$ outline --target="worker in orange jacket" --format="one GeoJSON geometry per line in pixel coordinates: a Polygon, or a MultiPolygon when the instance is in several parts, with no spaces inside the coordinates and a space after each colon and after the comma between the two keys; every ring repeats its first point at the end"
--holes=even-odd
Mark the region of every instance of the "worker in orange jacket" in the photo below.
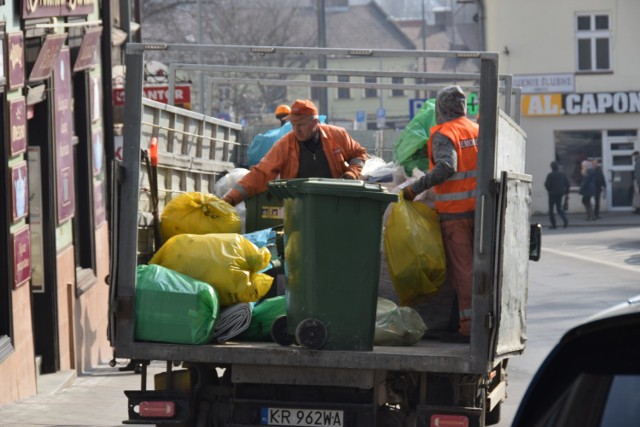
{"type": "Polygon", "coordinates": [[[289,106],[285,104],[282,104],[277,106],[275,113],[276,118],[280,121],[281,126],[285,125],[291,112],[291,110],[289,106]]]}
{"type": "Polygon", "coordinates": [[[366,159],[366,149],[351,137],[344,128],[320,123],[316,106],[309,100],[296,100],[291,107],[291,113],[286,117],[292,125],[292,130],[281,138],[256,165],[252,166],[249,172],[230,190],[222,197],[225,201],[234,206],[251,196],[267,190],[267,183],[279,176],[282,179],[319,177],[328,178],[359,179],[366,159]]]}
{"type": "Polygon", "coordinates": [[[466,118],[466,97],[460,86],[449,86],[439,92],[436,99],[436,126],[431,128],[428,143],[428,151],[430,170],[416,182],[402,190],[405,200],[413,200],[417,194],[433,187],[436,196],[435,207],[439,216],[447,264],[447,272],[458,299],[459,325],[458,331],[446,334],[441,337],[444,342],[470,342],[473,274],[473,251],[476,183],[476,172],[478,152],[477,144],[479,132],[478,124],[466,118]]]}

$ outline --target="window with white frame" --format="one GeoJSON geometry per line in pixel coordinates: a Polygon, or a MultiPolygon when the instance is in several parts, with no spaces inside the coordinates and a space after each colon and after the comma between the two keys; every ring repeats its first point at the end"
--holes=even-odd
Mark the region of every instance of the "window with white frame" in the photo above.
{"type": "Polygon", "coordinates": [[[611,22],[610,15],[606,13],[579,13],[576,17],[576,38],[577,60],[577,71],[582,72],[598,72],[611,70],[611,22]]]}

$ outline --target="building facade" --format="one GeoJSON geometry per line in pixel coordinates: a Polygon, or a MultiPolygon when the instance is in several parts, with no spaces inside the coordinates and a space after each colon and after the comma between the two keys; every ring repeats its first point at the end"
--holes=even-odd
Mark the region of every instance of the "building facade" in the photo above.
{"type": "MultiPolygon", "coordinates": [[[[0,358],[0,404],[23,399],[37,393],[38,376],[63,371],[80,372],[111,359],[112,353],[107,337],[109,287],[105,284],[109,273],[108,174],[104,137],[106,124],[103,114],[105,102],[103,94],[103,44],[105,31],[101,21],[100,3],[96,0],[74,1],[23,1],[0,2],[0,138],[0,183],[4,196],[0,201],[0,358]]],[[[110,45],[110,36],[107,30],[107,51],[110,45]]]]}
{"type": "Polygon", "coordinates": [[[600,159],[607,184],[601,203],[603,211],[630,211],[632,199],[632,151],[640,149],[640,58],[636,44],[640,33],[636,22],[640,12],[640,3],[634,0],[568,0],[561,3],[546,0],[530,2],[498,0],[484,3],[484,28],[487,50],[500,51],[500,72],[514,75],[514,83],[522,87],[521,125],[528,135],[527,171],[534,176],[533,199],[534,212],[548,212],[547,194],[543,184],[551,162],[556,160],[572,182],[569,212],[584,212],[577,192],[580,180],[579,163],[586,159],[600,159]]]}

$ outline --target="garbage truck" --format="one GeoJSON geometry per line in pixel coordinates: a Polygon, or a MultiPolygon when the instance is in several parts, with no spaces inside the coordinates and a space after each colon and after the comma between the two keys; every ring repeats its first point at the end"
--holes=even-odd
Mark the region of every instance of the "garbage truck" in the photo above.
{"type": "MultiPolygon", "coordinates": [[[[125,391],[129,417],[124,424],[186,425],[211,427],[272,425],[289,426],[483,426],[499,422],[501,404],[507,398],[507,362],[525,351],[528,263],[540,256],[540,227],[530,223],[532,177],[525,172],[526,135],[517,123],[518,93],[498,71],[498,52],[362,50],[283,47],[131,43],[126,46],[125,120],[123,131],[123,160],[113,165],[113,259],[110,274],[110,340],[116,357],[135,360],[142,368],[140,389],[125,391]],[[245,146],[241,125],[143,98],[144,55],[171,52],[244,51],[262,55],[277,52],[322,56],[351,55],[384,58],[419,54],[425,57],[461,58],[478,63],[478,73],[451,74],[407,73],[422,80],[414,87],[443,87],[449,84],[473,85],[479,96],[479,145],[473,269],[472,335],[469,343],[448,343],[424,338],[411,346],[342,345],[323,348],[328,331],[300,310],[305,297],[285,287],[284,295],[303,327],[274,321],[274,341],[224,341],[193,345],[136,339],[136,271],[158,250],[156,225],[162,206],[176,192],[198,191],[211,194],[217,180],[240,163],[245,146]],[[147,366],[154,361],[166,365],[166,370],[157,376],[153,389],[147,389],[147,366]],[[156,161],[149,161],[147,153],[153,139],[156,161]]],[[[384,190],[364,181],[353,181],[345,187],[333,181],[328,184],[311,180],[292,185],[280,183],[276,192],[285,201],[285,227],[293,221],[286,215],[302,215],[297,208],[286,209],[312,193],[322,210],[327,196],[332,205],[342,205],[342,199],[362,190],[381,207],[396,200],[384,190]]],[[[316,282],[316,276],[344,265],[318,267],[304,264],[314,261],[300,250],[313,251],[323,232],[306,239],[306,248],[295,248],[293,234],[285,233],[284,262],[306,270],[304,282],[316,282]]],[[[336,312],[371,303],[350,295],[324,295],[323,302],[336,312]]],[[[373,247],[372,259],[361,264],[364,275],[377,280],[380,270],[378,237],[364,243],[373,247]]],[[[299,69],[295,74],[348,74],[363,76],[381,74],[365,67],[360,70],[299,69]]],[[[382,227],[381,219],[372,218],[367,228],[382,227]]],[[[361,83],[335,83],[326,79],[313,84],[348,84],[365,86],[361,83]]],[[[344,211],[362,209],[358,200],[344,211]]],[[[300,208],[314,214],[317,204],[300,208]]],[[[359,280],[358,275],[348,274],[349,280],[359,280]]],[[[366,327],[372,320],[358,322],[366,327]]],[[[342,333],[352,325],[342,325],[342,333]]],[[[362,252],[357,246],[351,252],[362,252]]]]}

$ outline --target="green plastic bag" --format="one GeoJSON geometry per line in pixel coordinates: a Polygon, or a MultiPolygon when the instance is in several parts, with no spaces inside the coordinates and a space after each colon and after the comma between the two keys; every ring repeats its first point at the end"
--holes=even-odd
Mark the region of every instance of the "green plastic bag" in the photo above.
{"type": "Polygon", "coordinates": [[[417,343],[422,337],[426,331],[427,327],[420,315],[416,310],[410,307],[399,307],[393,301],[379,297],[377,303],[374,344],[380,346],[408,346],[417,343]]]}
{"type": "Polygon", "coordinates": [[[252,311],[252,315],[250,325],[242,334],[237,337],[238,340],[251,341],[272,341],[271,334],[271,328],[275,319],[286,314],[286,300],[284,295],[266,299],[255,305],[252,311]]]}
{"type": "Polygon", "coordinates": [[[408,176],[411,176],[414,168],[424,171],[429,170],[429,164],[426,146],[430,133],[430,128],[436,125],[435,104],[435,99],[427,99],[420,109],[407,125],[394,144],[393,161],[403,166],[408,176]]]}
{"type": "Polygon", "coordinates": [[[219,305],[215,289],[206,283],[158,265],[141,265],[137,267],[136,300],[135,339],[140,340],[187,344],[204,344],[212,341],[215,323],[219,313],[219,305]]]}
{"type": "Polygon", "coordinates": [[[444,281],[446,276],[446,261],[440,228],[439,219],[435,210],[420,202],[405,201],[401,191],[398,203],[393,203],[384,231],[384,246],[389,274],[399,298],[400,305],[416,305],[424,301],[425,297],[437,291],[444,281]]]}

